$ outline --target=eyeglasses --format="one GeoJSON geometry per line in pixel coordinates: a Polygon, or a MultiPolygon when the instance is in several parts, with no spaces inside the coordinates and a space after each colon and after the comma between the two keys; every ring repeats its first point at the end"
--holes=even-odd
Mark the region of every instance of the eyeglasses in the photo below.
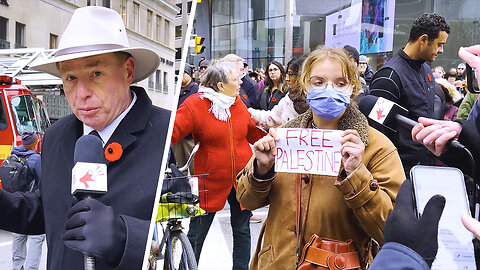
{"type": "Polygon", "coordinates": [[[327,87],[329,84],[337,90],[343,91],[347,91],[350,85],[350,81],[349,79],[344,77],[336,78],[332,80],[328,80],[322,77],[314,76],[312,76],[309,80],[311,86],[315,87],[316,89],[320,91],[324,91],[327,87]]]}
{"type": "Polygon", "coordinates": [[[285,74],[289,76],[292,77],[290,76],[295,76],[296,78],[297,74],[290,72],[289,72],[285,74]]]}

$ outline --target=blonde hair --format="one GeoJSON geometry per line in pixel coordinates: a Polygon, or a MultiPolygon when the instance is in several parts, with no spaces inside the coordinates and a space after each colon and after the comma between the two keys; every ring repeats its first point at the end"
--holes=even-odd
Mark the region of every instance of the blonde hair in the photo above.
{"type": "Polygon", "coordinates": [[[342,75],[348,78],[350,82],[353,87],[352,95],[354,96],[358,95],[362,87],[361,83],[359,79],[358,70],[354,63],[346,53],[344,49],[324,46],[322,45],[312,52],[310,54],[305,60],[302,66],[301,73],[300,72],[299,82],[304,89],[308,89],[310,86],[309,80],[310,80],[312,70],[315,65],[322,61],[327,59],[333,62],[336,62],[340,64],[342,69],[342,75]]]}
{"type": "Polygon", "coordinates": [[[220,61],[225,62],[239,62],[243,64],[244,63],[244,59],[241,57],[235,54],[229,54],[220,59],[220,61]]]}

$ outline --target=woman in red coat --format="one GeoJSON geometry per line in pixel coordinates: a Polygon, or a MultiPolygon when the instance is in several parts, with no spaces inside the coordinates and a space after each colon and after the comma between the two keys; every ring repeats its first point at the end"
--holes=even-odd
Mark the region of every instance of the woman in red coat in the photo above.
{"type": "Polygon", "coordinates": [[[243,210],[236,199],[236,194],[234,185],[236,175],[246,164],[252,155],[250,144],[266,135],[252,121],[246,107],[238,96],[242,80],[239,73],[231,64],[224,62],[216,62],[205,70],[198,93],[188,97],[177,110],[172,137],[172,144],[176,143],[192,132],[195,144],[200,142],[200,147],[194,158],[194,171],[198,174],[209,174],[205,179],[200,179],[199,185],[200,189],[204,189],[206,194],[200,194],[200,206],[207,211],[207,215],[191,218],[188,235],[198,262],[203,244],[216,212],[224,208],[225,202],[229,202],[234,243],[233,250],[233,269],[248,269],[250,254],[250,238],[249,219],[252,213],[247,210],[243,210]]]}

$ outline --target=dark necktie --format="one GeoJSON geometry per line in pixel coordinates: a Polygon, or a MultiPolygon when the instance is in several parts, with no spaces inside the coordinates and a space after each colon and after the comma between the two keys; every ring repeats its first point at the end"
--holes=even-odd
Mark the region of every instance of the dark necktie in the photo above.
{"type": "Polygon", "coordinates": [[[89,134],[89,135],[93,135],[99,138],[102,142],[103,144],[103,141],[101,137],[97,131],[96,130],[92,130],[89,134]]]}

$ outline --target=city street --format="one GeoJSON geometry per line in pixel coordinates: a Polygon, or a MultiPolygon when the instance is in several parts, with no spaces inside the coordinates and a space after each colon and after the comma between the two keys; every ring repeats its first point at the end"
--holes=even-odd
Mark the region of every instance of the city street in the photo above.
{"type": "MultiPolygon", "coordinates": [[[[231,258],[233,242],[231,228],[229,219],[230,217],[229,205],[226,204],[225,208],[221,211],[217,213],[207,236],[200,261],[199,270],[227,270],[232,268],[232,260],[231,258]]],[[[0,230],[0,269],[12,269],[11,251],[12,243],[11,233],[0,230]]],[[[250,226],[252,236],[251,255],[254,252],[261,227],[266,217],[268,210],[269,209],[266,207],[254,211],[254,214],[262,218],[262,223],[251,223],[250,226]]],[[[46,270],[46,252],[47,254],[46,242],[44,242],[43,249],[42,258],[39,270],[46,270]]],[[[186,227],[185,233],[188,231],[188,220],[182,224],[186,227]]],[[[160,261],[158,265],[163,265],[160,261]]]]}
{"type": "MultiPolygon", "coordinates": [[[[12,237],[11,235],[12,233],[1,230],[0,231],[0,269],[5,270],[12,269],[12,237]]],[[[45,270],[46,268],[46,256],[47,250],[46,245],[46,241],[44,241],[43,245],[43,249],[41,262],[40,265],[39,270],[45,270]]],[[[28,241],[27,243],[27,248],[28,246],[28,241]]]]}
{"type": "MultiPolygon", "coordinates": [[[[232,233],[230,222],[230,212],[228,202],[222,210],[216,214],[213,222],[204,244],[198,268],[200,270],[227,270],[232,268],[232,256],[231,258],[233,242],[232,233]]],[[[251,254],[253,255],[262,225],[267,215],[268,207],[264,207],[257,210],[253,211],[254,215],[261,217],[263,222],[259,223],[250,223],[251,236],[251,254]]],[[[186,227],[185,232],[188,232],[188,222],[183,222],[184,227],[186,227]]],[[[163,262],[159,261],[157,265],[163,265],[163,262]]]]}

